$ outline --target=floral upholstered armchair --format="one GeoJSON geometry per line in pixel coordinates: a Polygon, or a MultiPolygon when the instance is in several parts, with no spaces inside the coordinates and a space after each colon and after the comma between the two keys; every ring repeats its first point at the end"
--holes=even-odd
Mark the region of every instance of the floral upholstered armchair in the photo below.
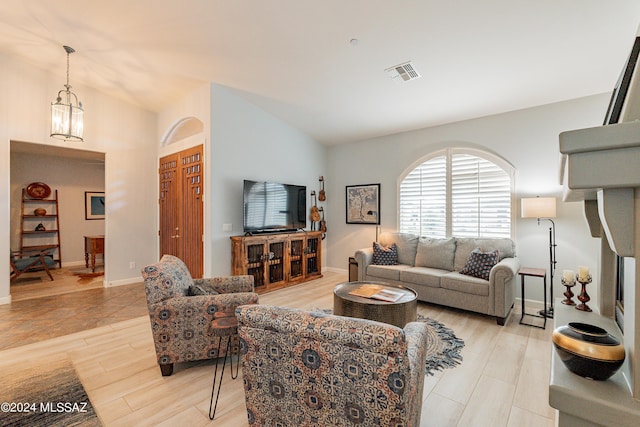
{"type": "MultiPolygon", "coordinates": [[[[159,263],[148,265],[141,270],[144,279],[147,302],[158,363],[163,376],[172,375],[174,363],[215,358],[223,356],[226,348],[226,341],[221,345],[214,339],[216,324],[226,318],[235,316],[235,308],[242,304],[258,304],[258,295],[253,292],[253,276],[234,276],[198,279],[192,279],[187,267],[179,258],[169,255],[164,255],[159,263]]],[[[237,335],[232,336],[232,348],[237,348],[239,339],[237,335]]]]}
{"type": "Polygon", "coordinates": [[[278,307],[277,306],[240,306],[236,311],[240,341],[246,404],[249,424],[254,426],[271,425],[368,426],[372,425],[389,426],[418,427],[420,423],[426,352],[427,326],[421,322],[408,323],[404,329],[378,322],[278,307]]]}

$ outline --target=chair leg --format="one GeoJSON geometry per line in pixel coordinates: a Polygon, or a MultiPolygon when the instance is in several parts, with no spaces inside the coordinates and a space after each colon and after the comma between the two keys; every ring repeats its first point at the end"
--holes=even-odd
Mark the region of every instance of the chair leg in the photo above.
{"type": "Polygon", "coordinates": [[[172,363],[168,364],[161,364],[159,365],[161,370],[162,376],[168,376],[172,375],[173,371],[174,364],[172,363]]]}
{"type": "Polygon", "coordinates": [[[54,281],[54,279],[45,261],[43,260],[42,264],[44,268],[44,269],[51,280],[52,281],[54,281]]]}

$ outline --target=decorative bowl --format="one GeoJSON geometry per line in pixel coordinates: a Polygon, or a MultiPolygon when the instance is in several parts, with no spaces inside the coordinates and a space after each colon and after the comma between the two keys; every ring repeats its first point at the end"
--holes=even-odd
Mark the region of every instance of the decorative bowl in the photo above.
{"type": "Polygon", "coordinates": [[[34,215],[39,216],[45,216],[46,214],[46,209],[42,208],[36,208],[34,211],[34,215]]]}
{"type": "Polygon", "coordinates": [[[552,338],[555,348],[560,358],[568,369],[572,372],[583,377],[601,381],[610,378],[621,366],[625,358],[625,349],[619,340],[602,328],[589,324],[577,322],[571,322],[566,325],[558,327],[553,331],[552,338]]]}

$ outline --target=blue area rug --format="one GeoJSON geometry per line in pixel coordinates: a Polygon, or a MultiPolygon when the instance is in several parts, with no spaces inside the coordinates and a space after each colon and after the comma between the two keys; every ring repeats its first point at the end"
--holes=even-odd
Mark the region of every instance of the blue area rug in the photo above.
{"type": "MultiPolygon", "coordinates": [[[[429,326],[427,335],[426,360],[426,375],[433,375],[435,371],[440,371],[446,368],[452,368],[462,363],[463,358],[460,352],[464,346],[464,341],[456,336],[454,331],[437,321],[425,316],[418,314],[416,321],[425,323],[429,326]]],[[[331,309],[316,309],[313,311],[319,311],[329,314],[333,313],[331,309]]]]}
{"type": "Polygon", "coordinates": [[[419,314],[417,320],[425,323],[429,326],[428,330],[427,345],[426,370],[426,375],[433,375],[434,371],[454,367],[460,364],[463,358],[460,352],[464,345],[464,341],[456,336],[454,332],[441,323],[432,319],[419,314]]]}

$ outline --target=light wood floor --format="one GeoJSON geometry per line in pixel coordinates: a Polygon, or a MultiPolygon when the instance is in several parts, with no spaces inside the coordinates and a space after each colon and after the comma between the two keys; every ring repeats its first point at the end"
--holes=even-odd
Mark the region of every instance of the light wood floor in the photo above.
{"type": "MultiPolygon", "coordinates": [[[[46,360],[71,359],[102,422],[108,426],[156,425],[223,426],[233,427],[247,425],[241,376],[233,382],[226,370],[216,417],[212,424],[207,417],[213,374],[213,361],[176,365],[173,376],[162,377],[156,362],[148,317],[142,316],[128,320],[31,344],[0,351],[0,375],[10,375],[12,367],[46,360]]],[[[444,370],[426,378],[421,426],[518,426],[554,426],[555,412],[548,404],[548,387],[551,350],[551,325],[545,330],[519,325],[519,312],[516,307],[505,327],[498,326],[493,318],[432,305],[419,303],[419,312],[443,323],[465,341],[462,364],[456,368],[444,370]]],[[[346,275],[328,271],[322,279],[260,296],[260,303],[308,309],[332,307],[332,289],[335,284],[346,280],[346,275]]]]}

